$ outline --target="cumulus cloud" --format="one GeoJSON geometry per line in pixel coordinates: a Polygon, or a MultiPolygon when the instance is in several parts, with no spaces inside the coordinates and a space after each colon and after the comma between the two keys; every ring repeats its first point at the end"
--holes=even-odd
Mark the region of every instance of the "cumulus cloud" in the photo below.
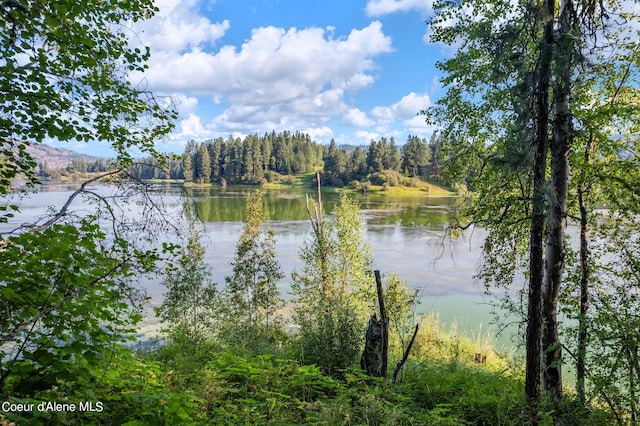
{"type": "Polygon", "coordinates": [[[405,12],[415,10],[427,15],[432,9],[433,0],[369,0],[365,8],[365,10],[368,16],[377,17],[386,15],[397,12],[405,12]]]}
{"type": "Polygon", "coordinates": [[[224,20],[223,22],[213,23],[208,19],[198,14],[196,0],[161,0],[155,3],[160,8],[154,19],[137,24],[136,29],[142,43],[156,51],[173,52],[181,52],[195,48],[213,44],[222,37],[230,27],[229,20],[224,20]]]}
{"type": "Polygon", "coordinates": [[[381,134],[376,132],[364,131],[355,131],[354,134],[355,138],[359,139],[359,142],[363,144],[367,144],[368,143],[372,140],[379,140],[381,136],[381,134]]]}
{"type": "Polygon", "coordinates": [[[376,123],[367,117],[367,114],[357,108],[350,108],[347,112],[343,117],[342,121],[345,125],[353,127],[368,127],[376,123]]]}
{"type": "Polygon", "coordinates": [[[227,97],[230,103],[272,104],[290,101],[304,97],[315,98],[327,88],[332,89],[357,90],[373,83],[373,78],[369,73],[375,68],[374,57],[392,50],[391,39],[384,34],[380,22],[375,21],[363,29],[355,29],[346,37],[335,39],[326,30],[319,28],[298,29],[292,28],[288,30],[271,26],[254,29],[249,39],[239,47],[227,45],[214,52],[208,52],[198,47],[179,55],[172,51],[162,51],[152,55],[149,69],[145,74],[153,90],[170,91],[196,90],[200,93],[227,97]]]}
{"type": "MultiPolygon", "coordinates": [[[[409,112],[411,100],[424,109],[423,95],[412,93],[394,105],[375,108],[367,113],[353,105],[353,94],[374,86],[378,70],[377,58],[393,51],[392,40],[384,31],[380,21],[372,21],[366,26],[341,34],[334,27],[284,28],[272,26],[255,27],[241,44],[224,44],[224,37],[232,24],[226,20],[216,22],[202,15],[199,0],[157,0],[159,11],[151,21],[143,23],[138,32],[140,40],[153,50],[145,75],[133,75],[132,81],[144,78],[149,89],[160,95],[172,95],[181,116],[174,139],[215,137],[221,135],[300,129],[321,140],[336,136],[330,122],[360,129],[375,126],[381,128],[394,121],[399,123],[417,112],[409,112]],[[217,116],[205,120],[199,111],[211,104],[216,104],[217,116]]],[[[409,0],[389,1],[374,0],[369,3],[373,15],[402,10],[423,9],[427,3],[409,0]]]]}
{"type": "Polygon", "coordinates": [[[326,126],[320,127],[311,127],[304,130],[302,132],[307,134],[314,140],[323,141],[327,142],[334,136],[334,132],[330,127],[326,126]]]}
{"type": "Polygon", "coordinates": [[[354,91],[368,87],[374,83],[374,79],[371,75],[360,72],[356,74],[352,77],[345,81],[344,85],[344,89],[351,91],[354,91]]]}
{"type": "MultiPolygon", "coordinates": [[[[217,40],[227,27],[229,23],[213,24],[205,20],[201,30],[190,36],[180,36],[171,43],[161,40],[161,31],[147,35],[153,46],[149,68],[144,75],[152,91],[163,93],[187,93],[191,96],[209,96],[217,102],[228,105],[226,110],[207,126],[222,131],[263,131],[267,129],[323,127],[329,119],[346,113],[350,109],[344,100],[345,94],[357,91],[372,85],[375,81],[373,74],[377,69],[375,57],[392,51],[392,39],[384,34],[381,22],[375,21],[363,28],[351,30],[348,35],[336,36],[331,28],[286,29],[270,26],[253,29],[249,38],[241,46],[225,45],[217,49],[207,48],[207,44],[217,40]],[[214,27],[221,31],[215,34],[214,27]]],[[[185,22],[183,17],[196,13],[188,9],[175,14],[166,12],[161,16],[163,28],[174,28],[185,22]]],[[[177,0],[166,0],[170,10],[177,0]]]]}
{"type": "Polygon", "coordinates": [[[377,120],[381,124],[387,124],[396,121],[409,119],[415,116],[420,110],[425,109],[431,105],[431,101],[429,95],[425,94],[416,94],[415,92],[411,92],[396,103],[389,106],[380,106],[372,108],[370,115],[377,120]]]}
{"type": "Polygon", "coordinates": [[[191,96],[184,95],[186,94],[174,93],[171,97],[175,106],[181,115],[189,114],[196,112],[198,105],[198,98],[191,96]]]}
{"type": "Polygon", "coordinates": [[[182,120],[180,124],[182,132],[182,136],[189,137],[199,137],[203,136],[207,134],[207,132],[201,121],[200,117],[192,113],[186,118],[182,120]]]}
{"type": "Polygon", "coordinates": [[[437,129],[433,126],[428,124],[427,123],[424,116],[419,115],[407,120],[403,120],[403,125],[407,130],[411,134],[425,135],[429,135],[433,133],[437,129]]]}
{"type": "Polygon", "coordinates": [[[261,133],[269,130],[284,131],[282,130],[302,129],[310,125],[309,119],[294,112],[282,112],[285,108],[281,105],[262,106],[252,105],[231,105],[215,118],[208,126],[220,133],[225,134],[236,132],[253,133],[261,133]]]}

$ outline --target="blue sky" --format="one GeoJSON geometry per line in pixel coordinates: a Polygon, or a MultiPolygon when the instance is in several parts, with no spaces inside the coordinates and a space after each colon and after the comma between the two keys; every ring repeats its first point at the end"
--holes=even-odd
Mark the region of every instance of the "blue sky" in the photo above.
{"type": "Polygon", "coordinates": [[[160,10],[155,17],[135,28],[141,42],[151,47],[150,69],[144,74],[130,76],[133,82],[144,79],[153,93],[174,97],[180,114],[175,132],[159,149],[166,151],[181,152],[189,139],[197,140],[287,130],[308,132],[317,142],[328,143],[332,137],[339,143],[366,144],[382,136],[394,137],[401,145],[410,134],[428,138],[433,131],[416,112],[427,107],[441,94],[434,62],[442,58],[443,48],[425,43],[426,21],[431,11],[431,0],[178,0],[156,0],[160,10]]]}
{"type": "MultiPolygon", "coordinates": [[[[159,11],[151,20],[135,24],[133,44],[150,46],[152,56],[146,73],[129,76],[133,85],[142,84],[156,94],[173,98],[180,114],[174,133],[158,146],[159,150],[181,153],[187,141],[209,139],[285,130],[306,132],[318,142],[327,143],[333,138],[340,144],[367,145],[373,139],[394,137],[398,144],[404,143],[409,134],[427,138],[435,131],[417,113],[433,104],[443,93],[434,63],[453,53],[452,47],[428,43],[428,29],[425,22],[432,14],[432,0],[155,0],[159,11]]],[[[54,144],[96,155],[109,155],[107,145],[54,144]]],[[[623,0],[634,11],[637,4],[623,0]]]]}

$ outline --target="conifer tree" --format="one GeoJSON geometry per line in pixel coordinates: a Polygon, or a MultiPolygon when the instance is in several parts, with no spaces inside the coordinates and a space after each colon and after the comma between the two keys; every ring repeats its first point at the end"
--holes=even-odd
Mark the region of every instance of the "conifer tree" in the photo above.
{"type": "Polygon", "coordinates": [[[209,152],[205,143],[202,143],[198,146],[196,154],[195,175],[195,179],[200,183],[210,183],[211,175],[211,161],[210,157],[209,152]]]}
{"type": "Polygon", "coordinates": [[[192,140],[187,143],[185,150],[182,157],[183,167],[183,173],[185,182],[193,182],[194,178],[193,161],[193,151],[195,147],[195,142],[192,140]]]}

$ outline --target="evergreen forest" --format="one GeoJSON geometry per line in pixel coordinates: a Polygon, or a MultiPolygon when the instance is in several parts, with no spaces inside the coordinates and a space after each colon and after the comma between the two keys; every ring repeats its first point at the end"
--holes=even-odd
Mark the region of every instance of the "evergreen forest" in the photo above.
{"type": "Polygon", "coordinates": [[[368,147],[347,145],[340,146],[332,139],[328,145],[322,145],[312,140],[308,135],[297,132],[292,133],[287,131],[278,133],[274,131],[261,136],[251,135],[244,138],[219,138],[198,143],[190,141],[180,159],[172,159],[164,169],[154,158],[147,158],[136,162],[131,169],[131,174],[140,179],[176,179],[195,184],[242,185],[262,186],[266,183],[287,181],[286,176],[307,174],[321,170],[323,185],[339,188],[364,184],[396,186],[403,183],[403,177],[416,178],[444,185],[438,170],[438,153],[440,141],[435,135],[430,141],[410,135],[403,145],[398,146],[393,138],[383,137],[376,141],[371,141],[368,147]]]}

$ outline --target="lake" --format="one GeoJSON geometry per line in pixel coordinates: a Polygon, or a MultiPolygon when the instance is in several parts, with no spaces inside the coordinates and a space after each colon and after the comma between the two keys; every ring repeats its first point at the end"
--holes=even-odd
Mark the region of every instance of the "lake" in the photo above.
{"type": "MultiPolygon", "coordinates": [[[[458,201],[451,197],[363,195],[354,196],[360,205],[366,238],[372,248],[375,269],[379,269],[383,275],[393,271],[411,288],[419,292],[421,302],[417,310],[421,313],[438,313],[443,323],[458,322],[460,332],[475,331],[482,325],[485,331],[491,318],[490,297],[485,297],[483,285],[473,278],[479,268],[484,232],[477,229],[463,238],[446,240],[444,230],[458,201]]],[[[185,219],[203,221],[205,232],[203,242],[206,248],[206,261],[212,268],[214,280],[221,286],[224,282],[224,277],[231,274],[236,243],[241,232],[245,200],[251,188],[241,187],[217,188],[190,188],[187,195],[177,185],[157,185],[167,208],[175,212],[184,212],[185,219]]],[[[285,299],[290,286],[291,272],[302,265],[297,254],[311,231],[306,209],[305,195],[315,196],[313,190],[289,189],[262,189],[267,225],[275,231],[277,256],[286,277],[280,283],[285,299]]],[[[44,184],[37,191],[21,200],[21,213],[8,224],[3,224],[1,230],[9,229],[20,221],[31,220],[45,213],[48,207],[60,207],[78,185],[44,184]]],[[[146,281],[142,283],[147,289],[154,305],[162,301],[163,287],[156,281],[146,281]]],[[[336,193],[322,193],[325,212],[330,212],[339,199],[336,193]]],[[[89,207],[81,201],[74,208],[85,212],[89,207]]]]}

